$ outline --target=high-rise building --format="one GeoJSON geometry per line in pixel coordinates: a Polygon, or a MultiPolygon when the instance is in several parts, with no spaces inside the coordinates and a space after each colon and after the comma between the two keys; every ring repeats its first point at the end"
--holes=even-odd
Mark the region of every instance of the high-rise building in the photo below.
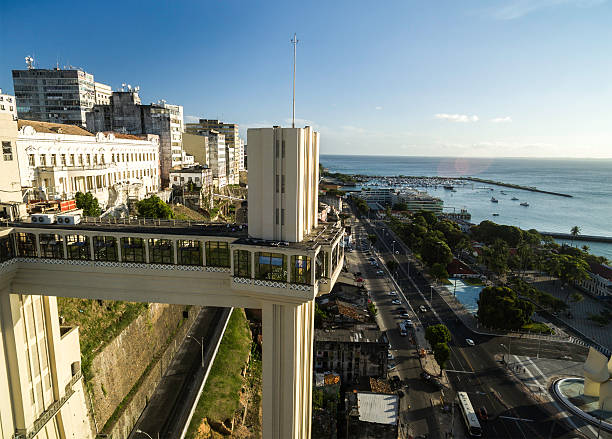
{"type": "Polygon", "coordinates": [[[210,166],[208,148],[209,150],[208,141],[208,137],[203,135],[199,135],[185,132],[187,133],[183,133],[183,148],[184,152],[194,157],[194,162],[201,165],[205,165],[210,166]]]}
{"type": "MultiPolygon", "coordinates": [[[[29,68],[25,70],[16,70],[12,71],[18,118],[37,121],[72,124],[82,126],[86,126],[86,113],[91,110],[96,102],[96,88],[93,75],[80,69],[43,69],[29,68]]],[[[110,87],[98,83],[101,95],[110,87]]]]}
{"type": "Polygon", "coordinates": [[[275,128],[256,128],[248,129],[248,142],[250,153],[249,173],[248,212],[249,234],[255,237],[272,240],[299,242],[317,226],[319,157],[319,134],[310,127],[300,128],[275,128]]]}
{"type": "Polygon", "coordinates": [[[157,134],[160,139],[160,149],[159,153],[162,185],[169,184],[169,171],[174,168],[180,167],[182,163],[182,135],[184,130],[183,117],[183,106],[168,104],[164,101],[147,105],[142,105],[137,89],[130,89],[126,91],[116,91],[112,93],[110,105],[95,105],[87,115],[87,127],[90,132],[109,131],[120,132],[137,135],[144,134],[157,134]]]}
{"type": "Polygon", "coordinates": [[[0,114],[10,114],[16,121],[17,117],[16,101],[14,96],[2,93],[2,89],[0,89],[0,114]]]}
{"type": "Polygon", "coordinates": [[[240,138],[239,143],[239,161],[238,170],[240,171],[244,171],[246,170],[245,159],[245,147],[244,140],[240,138]]]}
{"type": "Polygon", "coordinates": [[[225,123],[219,120],[207,119],[201,119],[196,123],[188,123],[185,128],[186,132],[195,133],[204,130],[214,130],[225,135],[226,155],[228,162],[232,163],[231,168],[227,172],[227,184],[238,184],[239,180],[241,145],[239,133],[239,125],[232,123],[225,123]]]}
{"type": "Polygon", "coordinates": [[[213,182],[213,186],[217,188],[222,188],[228,184],[227,177],[227,163],[225,137],[224,135],[214,130],[207,130],[199,134],[208,137],[208,155],[209,165],[212,170],[213,182]]]}

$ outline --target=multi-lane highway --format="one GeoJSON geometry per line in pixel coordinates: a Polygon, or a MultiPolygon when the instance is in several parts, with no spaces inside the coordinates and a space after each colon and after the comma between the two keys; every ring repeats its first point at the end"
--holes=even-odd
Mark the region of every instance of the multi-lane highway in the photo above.
{"type": "MultiPolygon", "coordinates": [[[[372,233],[377,235],[375,246],[384,260],[395,259],[399,264],[396,274],[396,279],[409,303],[402,303],[404,307],[412,307],[424,327],[442,322],[448,326],[453,336],[450,344],[451,358],[447,367],[447,372],[452,388],[445,391],[451,398],[455,391],[467,391],[475,408],[485,407],[489,415],[489,420],[482,423],[486,437],[507,438],[545,438],[576,437],[576,432],[555,417],[556,408],[535,401],[529,396],[508,376],[500,359],[510,349],[512,354],[558,359],[567,356],[578,361],[586,357],[586,348],[574,344],[546,340],[511,338],[476,334],[463,325],[443,299],[431,288],[429,283],[411,262],[409,249],[395,239],[382,222],[356,221],[355,236],[363,237],[372,233]],[[474,340],[474,347],[467,344],[466,339],[474,340]],[[425,306],[426,312],[418,311],[421,306],[425,306]]],[[[417,376],[415,368],[419,366],[407,337],[400,337],[397,329],[395,308],[385,296],[373,298],[379,301],[382,320],[392,344],[400,356],[397,367],[412,377],[417,376]]],[[[427,411],[427,407],[411,407],[405,417],[406,422],[416,419],[425,419],[430,428],[432,419],[422,413],[416,416],[410,414],[411,410],[427,411]]],[[[444,430],[435,427],[429,430],[429,437],[444,437],[444,430]]],[[[424,389],[414,388],[409,397],[419,404],[418,391],[424,389]]],[[[430,398],[430,392],[425,391],[425,399],[430,398]]]]}

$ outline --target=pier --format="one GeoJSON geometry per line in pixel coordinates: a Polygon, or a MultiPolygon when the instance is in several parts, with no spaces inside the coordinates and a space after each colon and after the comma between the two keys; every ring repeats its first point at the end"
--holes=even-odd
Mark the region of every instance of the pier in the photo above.
{"type": "Polygon", "coordinates": [[[608,243],[612,243],[612,237],[606,236],[584,235],[580,235],[574,236],[568,233],[552,232],[539,231],[540,234],[546,236],[550,236],[554,238],[568,240],[575,240],[593,242],[608,243]]]}
{"type": "Polygon", "coordinates": [[[574,196],[567,194],[549,191],[541,190],[534,187],[524,186],[508,183],[474,177],[458,177],[458,179],[468,181],[472,181],[482,183],[491,184],[499,186],[506,187],[528,191],[541,193],[558,196],[571,198],[574,196]]]}

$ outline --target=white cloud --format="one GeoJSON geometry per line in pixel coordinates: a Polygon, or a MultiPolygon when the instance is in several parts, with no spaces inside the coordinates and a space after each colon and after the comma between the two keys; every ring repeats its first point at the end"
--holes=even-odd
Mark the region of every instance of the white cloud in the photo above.
{"type": "Polygon", "coordinates": [[[379,111],[383,109],[383,107],[381,106],[376,106],[375,109],[379,111]]]}
{"type": "Polygon", "coordinates": [[[434,116],[437,119],[448,120],[448,121],[464,123],[475,122],[479,120],[479,116],[475,115],[449,114],[443,113],[439,113],[434,116]]]}
{"type": "Polygon", "coordinates": [[[596,6],[608,0],[507,0],[500,6],[487,9],[487,14],[498,20],[511,20],[520,18],[528,14],[539,10],[566,5],[583,8],[596,6]]]}
{"type": "Polygon", "coordinates": [[[187,123],[195,123],[199,122],[200,117],[191,115],[186,115],[188,116],[184,116],[184,122],[187,123]]]}
{"type": "Polygon", "coordinates": [[[512,118],[510,116],[506,116],[504,117],[498,117],[491,119],[491,122],[496,123],[508,123],[512,122],[512,118]]]}

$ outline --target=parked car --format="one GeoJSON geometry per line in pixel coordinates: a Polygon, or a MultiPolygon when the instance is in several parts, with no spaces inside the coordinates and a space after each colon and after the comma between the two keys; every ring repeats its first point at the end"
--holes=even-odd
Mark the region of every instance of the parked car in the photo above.
{"type": "Polygon", "coordinates": [[[399,305],[401,304],[401,301],[396,299],[394,300],[392,300],[392,304],[399,305]]]}
{"type": "Polygon", "coordinates": [[[392,353],[390,352],[388,352],[387,358],[390,360],[392,360],[394,357],[392,353]]]}
{"type": "Polygon", "coordinates": [[[403,313],[402,311],[401,317],[406,318],[410,317],[409,316],[409,314],[408,313],[404,311],[403,313]]]}
{"type": "Polygon", "coordinates": [[[420,375],[421,379],[423,379],[425,381],[429,381],[431,380],[431,376],[426,372],[424,370],[420,375]]]}
{"type": "Polygon", "coordinates": [[[419,308],[421,312],[427,312],[427,308],[423,305],[422,304],[419,308]]]}
{"type": "Polygon", "coordinates": [[[474,346],[475,344],[473,340],[468,338],[465,339],[465,340],[468,345],[470,346],[474,346]]]}
{"type": "Polygon", "coordinates": [[[377,273],[379,275],[384,275],[384,271],[382,270],[377,270],[376,274],[377,273]]]}
{"type": "Polygon", "coordinates": [[[404,323],[408,326],[412,327],[413,325],[413,324],[412,320],[408,319],[406,319],[404,323]]]}
{"type": "Polygon", "coordinates": [[[390,291],[388,294],[391,296],[397,296],[397,292],[393,291],[390,291]]]}

